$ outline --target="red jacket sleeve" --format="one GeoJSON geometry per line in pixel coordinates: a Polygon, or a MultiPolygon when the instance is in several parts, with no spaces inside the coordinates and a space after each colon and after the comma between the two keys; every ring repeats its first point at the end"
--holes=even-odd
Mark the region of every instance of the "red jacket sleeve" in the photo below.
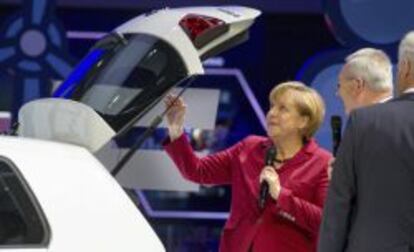
{"type": "Polygon", "coordinates": [[[184,177],[191,181],[202,184],[227,184],[231,183],[232,171],[232,167],[234,164],[234,160],[238,155],[243,142],[240,142],[229,148],[220,152],[201,158],[197,157],[188,141],[184,133],[177,139],[172,142],[168,141],[164,142],[164,148],[184,177]]]}
{"type": "Polygon", "coordinates": [[[317,236],[321,222],[324,202],[326,197],[329,182],[328,173],[329,158],[321,160],[321,165],[323,166],[318,175],[314,189],[314,196],[312,202],[301,198],[297,197],[292,190],[282,187],[279,197],[276,204],[274,204],[273,211],[277,214],[281,214],[287,216],[292,221],[302,228],[308,231],[312,236],[317,236]]]}

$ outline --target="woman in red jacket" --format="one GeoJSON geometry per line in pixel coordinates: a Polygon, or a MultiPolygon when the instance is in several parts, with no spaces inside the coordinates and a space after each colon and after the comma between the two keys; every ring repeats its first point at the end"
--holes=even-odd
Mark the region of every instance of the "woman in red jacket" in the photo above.
{"type": "Polygon", "coordinates": [[[305,252],[315,251],[315,245],[321,220],[322,209],[328,185],[328,164],[331,158],[331,154],[318,146],[312,137],[323,121],[324,113],[323,101],[316,91],[298,82],[288,82],[277,85],[269,95],[271,107],[267,115],[267,129],[268,137],[250,136],[225,150],[202,158],[197,157],[183,132],[183,126],[186,106],[181,98],[174,102],[174,97],[169,95],[164,103],[172,108],[167,115],[169,138],[163,146],[184,177],[196,183],[213,185],[228,184],[232,185],[232,195],[230,216],[221,235],[220,252],[272,252],[305,252]],[[263,180],[269,184],[269,193],[263,209],[258,204],[260,185],[263,180]],[[276,150],[273,165],[265,166],[264,156],[273,145],[276,150]]]}

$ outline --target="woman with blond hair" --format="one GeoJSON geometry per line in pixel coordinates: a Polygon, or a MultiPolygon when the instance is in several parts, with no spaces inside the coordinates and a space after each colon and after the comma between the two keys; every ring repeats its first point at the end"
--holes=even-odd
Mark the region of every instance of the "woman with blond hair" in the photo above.
{"type": "Polygon", "coordinates": [[[322,210],[328,184],[328,165],[332,154],[318,146],[313,137],[323,120],[325,110],[323,101],[316,91],[299,82],[287,82],[278,85],[272,90],[269,97],[271,107],[267,114],[267,137],[249,136],[226,150],[201,158],[196,156],[183,132],[183,127],[186,105],[182,99],[175,100],[175,96],[169,95],[164,103],[172,108],[167,115],[169,138],[163,146],[185,178],[197,183],[210,185],[229,184],[232,188],[232,195],[230,215],[223,229],[220,246],[220,252],[272,252],[305,252],[315,251],[315,245],[321,220],[322,210]],[[268,183],[268,195],[262,208],[258,203],[262,183],[268,183]],[[270,153],[274,161],[266,165],[264,157],[270,153]],[[268,152],[272,148],[277,151],[268,152]]]}

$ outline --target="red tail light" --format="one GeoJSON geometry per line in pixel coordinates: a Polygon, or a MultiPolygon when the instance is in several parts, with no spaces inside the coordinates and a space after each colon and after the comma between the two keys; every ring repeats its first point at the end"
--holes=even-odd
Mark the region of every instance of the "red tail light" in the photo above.
{"type": "Polygon", "coordinates": [[[224,21],[216,18],[194,14],[189,14],[180,20],[180,25],[192,41],[196,48],[199,49],[201,48],[211,41],[223,34],[227,32],[229,28],[224,21]]]}

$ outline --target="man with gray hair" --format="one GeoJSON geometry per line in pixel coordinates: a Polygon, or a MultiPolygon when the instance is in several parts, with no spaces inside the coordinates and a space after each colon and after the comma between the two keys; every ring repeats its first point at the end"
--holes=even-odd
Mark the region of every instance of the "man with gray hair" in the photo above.
{"type": "Polygon", "coordinates": [[[410,93],[414,92],[414,30],[406,35],[400,43],[399,52],[398,74],[397,75],[398,86],[397,90],[399,95],[405,94],[406,93],[410,93]]]}
{"type": "Polygon", "coordinates": [[[338,96],[342,99],[345,109],[346,114],[348,114],[354,109],[378,103],[384,102],[392,98],[393,88],[392,65],[388,56],[381,50],[370,48],[365,48],[357,51],[346,58],[345,63],[339,75],[338,91],[337,92],[338,96]]]}
{"type": "Polygon", "coordinates": [[[350,115],[344,137],[339,149],[334,166],[333,173],[325,206],[318,247],[318,252],[371,252],[414,252],[414,246],[414,143],[414,32],[410,32],[402,40],[399,51],[398,78],[398,90],[400,97],[385,103],[353,110],[350,115]]]}
{"type": "MultiPolygon", "coordinates": [[[[345,64],[341,70],[338,79],[338,86],[337,95],[341,98],[347,115],[354,109],[385,102],[393,98],[393,87],[392,64],[388,56],[381,50],[370,48],[363,48],[346,57],[345,64]]],[[[332,172],[334,159],[333,159],[328,169],[328,174],[330,179],[332,172]]],[[[337,147],[339,143],[338,141],[334,148],[334,154],[336,154],[337,147]]]]}

